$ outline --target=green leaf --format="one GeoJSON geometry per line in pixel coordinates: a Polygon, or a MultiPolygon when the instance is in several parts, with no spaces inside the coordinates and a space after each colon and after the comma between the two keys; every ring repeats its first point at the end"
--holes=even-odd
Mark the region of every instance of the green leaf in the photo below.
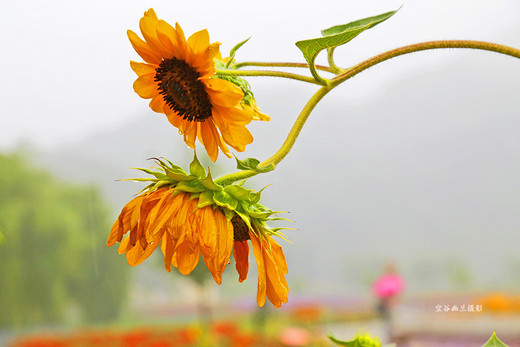
{"type": "Polygon", "coordinates": [[[236,51],[247,42],[248,42],[251,37],[250,37],[245,40],[239,43],[232,48],[229,55],[229,58],[225,66],[225,68],[228,68],[234,59],[236,51]]]}
{"type": "Polygon", "coordinates": [[[491,337],[482,347],[508,347],[508,346],[498,339],[495,332],[494,331],[491,337]]]}
{"type": "Polygon", "coordinates": [[[309,64],[313,76],[319,81],[324,82],[324,81],[317,73],[315,66],[315,60],[317,55],[324,49],[330,49],[344,44],[350,41],[362,32],[384,21],[397,12],[398,11],[392,11],[380,15],[367,18],[348,23],[349,24],[335,26],[321,31],[324,37],[312,39],[304,40],[296,42],[296,46],[301,50],[306,60],[309,64]]]}
{"type": "Polygon", "coordinates": [[[199,178],[205,178],[206,174],[204,167],[201,165],[196,155],[196,153],[194,153],[194,158],[189,167],[190,173],[190,174],[199,178]]]}
{"type": "Polygon", "coordinates": [[[237,169],[242,170],[251,170],[259,173],[263,173],[268,172],[274,170],[275,166],[274,164],[270,164],[269,166],[265,167],[259,168],[260,161],[258,159],[252,158],[247,158],[243,160],[241,160],[235,157],[235,158],[237,162],[237,169]]]}
{"type": "Polygon", "coordinates": [[[364,30],[371,28],[380,23],[384,21],[394,15],[399,9],[398,10],[385,13],[380,15],[374,16],[351,22],[347,24],[334,26],[330,28],[322,30],[321,32],[323,36],[330,36],[342,33],[350,29],[360,28],[364,28],[364,30]]]}

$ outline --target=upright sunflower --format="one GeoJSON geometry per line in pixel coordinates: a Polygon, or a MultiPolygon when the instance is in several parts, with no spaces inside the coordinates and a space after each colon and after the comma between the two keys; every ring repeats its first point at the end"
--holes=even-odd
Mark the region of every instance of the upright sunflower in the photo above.
{"type": "Polygon", "coordinates": [[[130,62],[132,70],[139,76],[133,84],[135,92],[144,99],[151,99],[149,105],[153,111],[165,114],[171,124],[178,128],[188,146],[194,149],[196,138],[202,143],[212,161],[217,160],[219,149],[227,156],[232,157],[227,145],[240,152],[244,151],[246,145],[253,141],[253,137],[245,126],[254,119],[267,120],[268,117],[259,116],[259,111],[251,113],[251,106],[243,104],[244,92],[233,82],[215,77],[214,57],[220,57],[219,48],[220,43],[210,43],[208,31],[204,29],[193,34],[186,40],[182,28],[177,24],[173,27],[163,20],[159,20],[153,9],[149,9],[140,20],[140,28],[144,41],[134,31],[128,30],[128,36],[133,47],[146,63],[130,62]]]}
{"type": "Polygon", "coordinates": [[[264,306],[266,295],[276,308],[288,301],[288,285],[284,275],[288,272],[286,260],[281,246],[273,239],[273,235],[280,235],[277,229],[272,229],[267,226],[266,221],[280,218],[269,218],[274,212],[259,204],[260,193],[235,185],[222,187],[214,183],[196,158],[190,165],[190,175],[180,168],[157,159],[161,171],[143,170],[155,177],[141,180],[152,181],[143,194],[137,196],[125,205],[113,226],[107,241],[107,247],[121,241],[118,252],[126,255],[128,263],[133,266],[138,265],[150,256],[159,245],[164,255],[164,263],[167,271],[171,271],[171,266],[176,267],[182,275],[189,275],[198,263],[201,256],[217,284],[221,284],[223,272],[233,253],[240,282],[244,281],[247,277],[249,267],[248,260],[250,240],[258,268],[258,279],[257,302],[259,306],[264,306]]]}

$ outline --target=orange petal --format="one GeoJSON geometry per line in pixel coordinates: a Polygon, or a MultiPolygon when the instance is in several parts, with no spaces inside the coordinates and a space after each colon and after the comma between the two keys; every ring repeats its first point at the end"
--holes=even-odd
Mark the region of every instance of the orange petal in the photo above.
{"type": "Polygon", "coordinates": [[[153,18],[154,17],[145,16],[140,19],[139,25],[141,32],[144,38],[152,50],[153,50],[163,58],[165,59],[171,57],[170,52],[166,49],[164,47],[157,37],[157,26],[158,22],[157,17],[153,18]]]}
{"type": "Polygon", "coordinates": [[[149,46],[146,42],[139,38],[139,36],[132,31],[128,29],[127,34],[129,39],[133,47],[136,51],[146,62],[157,65],[162,61],[162,57],[149,46]]]}
{"type": "Polygon", "coordinates": [[[191,52],[190,57],[186,57],[186,62],[191,63],[193,58],[199,55],[201,55],[205,52],[209,45],[209,35],[208,30],[204,29],[199,31],[192,34],[187,40],[187,44],[191,52]]]}
{"type": "Polygon", "coordinates": [[[204,122],[204,123],[200,124],[201,132],[202,142],[207,151],[208,155],[213,162],[215,162],[218,156],[218,150],[217,141],[214,137],[214,135],[211,129],[208,121],[204,122]]]}
{"type": "Polygon", "coordinates": [[[236,264],[236,269],[239,275],[239,282],[242,282],[247,279],[249,264],[248,260],[249,250],[248,241],[236,241],[234,243],[233,256],[235,260],[236,264]]]}
{"type": "Polygon", "coordinates": [[[257,237],[257,236],[251,233],[250,236],[254,254],[258,269],[258,279],[257,298],[257,302],[258,306],[262,307],[265,303],[266,293],[266,275],[263,256],[261,241],[257,237]]]}
{"type": "Polygon", "coordinates": [[[149,64],[132,61],[130,61],[130,64],[133,71],[139,76],[141,76],[147,74],[155,74],[156,72],[156,67],[152,65],[149,64]]]}
{"type": "Polygon", "coordinates": [[[218,146],[227,157],[230,158],[232,157],[231,153],[225,143],[217,129],[213,121],[213,119],[206,121],[213,134],[213,135],[216,140],[218,144],[218,146]]]}
{"type": "Polygon", "coordinates": [[[153,97],[149,104],[150,108],[155,112],[160,113],[164,113],[164,109],[165,103],[162,95],[158,95],[154,97],[153,97]]]}
{"type": "Polygon", "coordinates": [[[161,248],[163,250],[164,256],[164,264],[167,271],[170,272],[171,270],[171,262],[174,252],[174,245],[171,239],[168,234],[169,233],[164,233],[162,237],[162,241],[161,248]]]}
{"type": "Polygon", "coordinates": [[[197,122],[185,120],[182,123],[182,129],[185,143],[190,147],[190,148],[195,149],[195,141],[197,137],[197,122]]]}
{"type": "Polygon", "coordinates": [[[199,224],[200,228],[200,243],[204,261],[206,265],[212,274],[214,279],[217,284],[221,284],[222,280],[222,274],[227,264],[232,250],[233,240],[233,228],[231,224],[220,210],[216,209],[214,211],[212,206],[207,206],[202,209],[202,218],[199,224]]]}
{"type": "Polygon", "coordinates": [[[190,242],[184,241],[178,248],[176,254],[177,267],[180,273],[184,275],[190,274],[197,265],[199,261],[201,252],[200,247],[191,245],[190,242]]]}
{"type": "Polygon", "coordinates": [[[232,107],[238,104],[244,97],[244,95],[240,87],[229,81],[217,78],[213,78],[206,81],[204,81],[212,104],[224,107],[232,107]]]}
{"type": "Polygon", "coordinates": [[[136,79],[133,85],[134,91],[141,97],[147,99],[152,98],[158,95],[157,83],[154,81],[155,75],[153,74],[146,74],[141,76],[136,79]]]}

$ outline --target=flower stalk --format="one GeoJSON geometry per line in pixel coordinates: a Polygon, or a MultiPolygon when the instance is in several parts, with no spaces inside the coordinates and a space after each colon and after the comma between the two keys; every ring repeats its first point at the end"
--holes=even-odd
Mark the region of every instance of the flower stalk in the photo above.
{"type": "MultiPolygon", "coordinates": [[[[489,42],[468,40],[443,40],[439,41],[431,41],[414,44],[397,48],[380,54],[366,60],[348,69],[342,69],[335,65],[332,57],[333,49],[329,50],[328,55],[328,60],[331,65],[330,68],[319,67],[320,70],[330,72],[337,71],[337,76],[331,79],[329,86],[322,86],[310,99],[300,113],[289,133],[286,139],[278,151],[269,158],[259,164],[259,168],[268,167],[270,164],[275,166],[285,158],[292,148],[300,132],[311,113],[315,107],[328,92],[342,83],[363,71],[380,63],[398,56],[426,50],[437,49],[456,48],[475,49],[495,52],[517,58],[520,58],[520,50],[512,47],[489,42]]],[[[224,186],[259,174],[262,171],[244,170],[225,175],[215,180],[215,182],[224,186]]],[[[263,66],[298,67],[309,66],[306,64],[249,62],[236,64],[234,66],[244,66],[248,65],[263,66]]],[[[239,71],[245,76],[260,76],[266,71],[259,71],[257,75],[252,71],[239,71]]],[[[280,72],[276,72],[276,74],[270,74],[269,76],[292,78],[280,72]]],[[[307,80],[313,78],[306,78],[304,82],[310,82],[307,80]]],[[[321,84],[319,81],[315,80],[315,84],[321,84]]],[[[230,70],[234,73],[238,70],[230,70]]]]}

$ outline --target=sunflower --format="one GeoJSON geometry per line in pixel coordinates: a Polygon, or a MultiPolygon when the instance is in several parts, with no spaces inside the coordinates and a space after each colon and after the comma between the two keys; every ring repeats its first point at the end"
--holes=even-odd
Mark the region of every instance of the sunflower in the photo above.
{"type": "Polygon", "coordinates": [[[253,119],[268,120],[253,106],[247,105],[243,102],[244,92],[236,83],[216,77],[214,58],[220,57],[219,47],[220,43],[210,43],[207,30],[198,31],[186,39],[182,29],[177,23],[174,27],[163,20],[159,20],[153,9],[149,9],[140,20],[140,28],[144,41],[130,29],[127,33],[132,46],[146,63],[131,61],[131,67],[138,76],[133,85],[135,92],[142,98],[151,99],[149,106],[153,111],[165,114],[171,124],[178,128],[188,146],[194,149],[196,138],[202,143],[212,161],[216,160],[220,149],[226,156],[231,157],[229,146],[240,152],[245,151],[245,146],[254,140],[246,127],[253,119]]]}
{"type": "Polygon", "coordinates": [[[107,247],[121,241],[118,252],[125,255],[131,267],[140,264],[152,254],[159,245],[164,255],[164,262],[167,272],[171,271],[171,266],[176,267],[183,276],[190,274],[202,258],[217,284],[222,284],[222,274],[233,253],[240,283],[247,279],[248,269],[249,241],[251,242],[258,269],[258,281],[257,302],[260,307],[264,305],[266,295],[275,307],[279,307],[288,300],[288,285],[284,275],[288,272],[286,260],[281,246],[273,239],[272,235],[279,235],[276,229],[269,229],[265,223],[274,212],[259,204],[260,193],[248,190],[236,185],[221,187],[214,183],[195,157],[190,167],[190,174],[185,173],[180,167],[157,160],[162,171],[143,170],[156,177],[148,179],[139,179],[152,181],[145,192],[134,198],[124,206],[118,218],[114,223],[107,241],[107,247]]]}

